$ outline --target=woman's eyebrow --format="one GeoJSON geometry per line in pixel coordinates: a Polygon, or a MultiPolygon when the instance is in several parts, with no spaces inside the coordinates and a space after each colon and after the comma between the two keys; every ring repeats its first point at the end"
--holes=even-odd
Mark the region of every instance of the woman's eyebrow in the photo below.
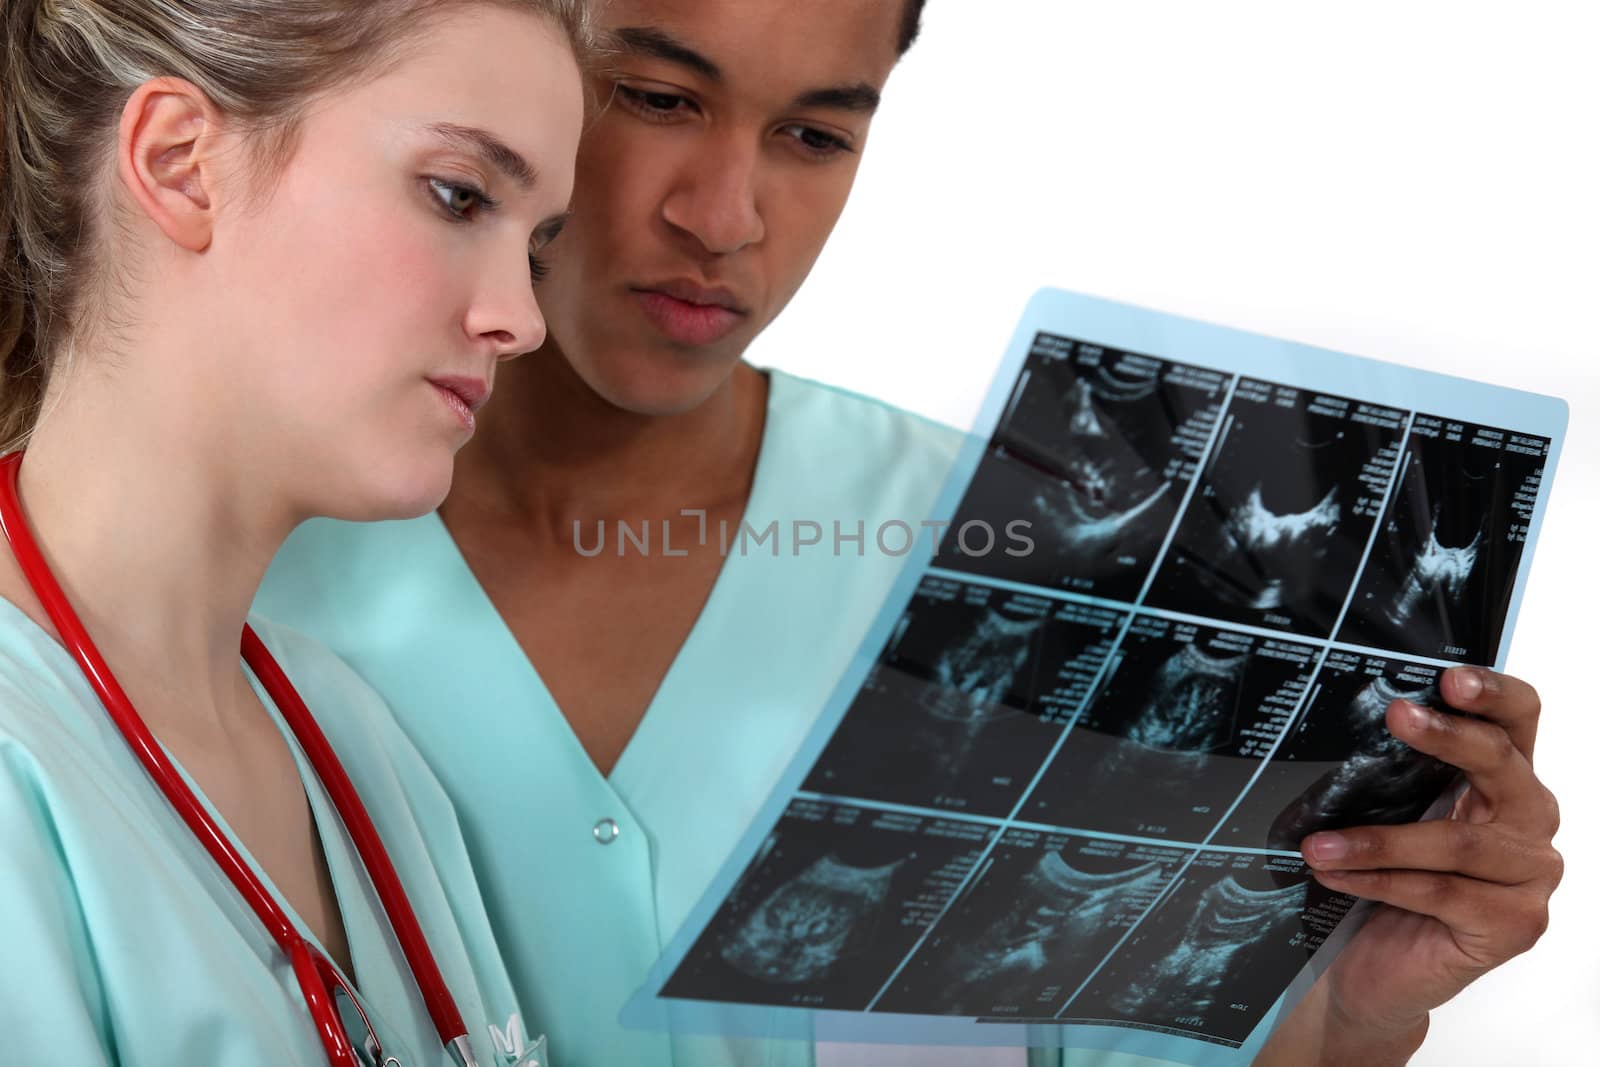
{"type": "Polygon", "coordinates": [[[524,191],[532,189],[537,181],[537,172],[524,157],[496,136],[483,129],[446,122],[429,123],[424,129],[455,147],[473,154],[513,181],[524,191]]]}

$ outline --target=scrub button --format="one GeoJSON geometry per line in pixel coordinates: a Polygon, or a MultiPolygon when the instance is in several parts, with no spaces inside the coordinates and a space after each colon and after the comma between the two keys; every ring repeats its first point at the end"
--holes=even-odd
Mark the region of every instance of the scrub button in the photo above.
{"type": "Polygon", "coordinates": [[[593,828],[593,834],[597,842],[603,845],[608,845],[615,841],[620,834],[620,828],[614,819],[604,818],[595,824],[593,828]]]}

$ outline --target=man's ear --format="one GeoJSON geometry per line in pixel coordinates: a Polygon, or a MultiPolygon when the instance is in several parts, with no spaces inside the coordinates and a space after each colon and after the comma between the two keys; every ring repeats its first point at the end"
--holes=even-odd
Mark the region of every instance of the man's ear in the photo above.
{"type": "Polygon", "coordinates": [[[123,186],[147,217],[177,245],[194,253],[209,247],[215,222],[214,206],[221,166],[216,152],[222,143],[222,115],[203,92],[192,83],[179,78],[163,77],[144,82],[131,94],[120,117],[116,167],[123,186]]]}

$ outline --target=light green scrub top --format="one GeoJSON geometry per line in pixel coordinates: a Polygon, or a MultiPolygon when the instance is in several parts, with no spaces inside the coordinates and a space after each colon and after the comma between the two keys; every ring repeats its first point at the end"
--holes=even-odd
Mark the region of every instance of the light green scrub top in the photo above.
{"type": "MultiPolygon", "coordinates": [[[[437,517],[383,524],[309,523],[292,537],[269,574],[256,608],[327,642],[380,690],[452,795],[508,968],[532,1026],[549,1032],[551,1057],[562,1067],[806,1067],[815,1061],[811,1044],[625,1031],[616,1018],[733,848],[810,728],[880,608],[905,560],[877,550],[878,526],[898,519],[915,529],[929,515],[963,438],[958,432],[872,400],[771,370],[768,415],[745,521],[757,532],[778,521],[780,547],[733,544],[702,613],[609,777],[599,773],[437,517]],[[823,543],[795,550],[794,521],[819,523],[823,543]],[[845,540],[835,555],[833,522],[849,537],[863,524],[864,546],[845,540]]],[[[1071,1064],[1141,1067],[1152,1062],[1073,1055],[1071,1064]]],[[[898,551],[904,535],[890,529],[884,541],[898,551]]],[[[597,533],[585,529],[582,544],[592,549],[597,533]]]]}
{"type": "MultiPolygon", "coordinates": [[[[287,957],[139,764],[68,652],[9,601],[0,600],[0,1061],[9,1064],[247,1067],[326,1067],[327,1061],[287,957]]],[[[512,1049],[531,1047],[487,922],[451,805],[376,693],[326,650],[287,630],[258,622],[258,630],[318,719],[375,822],[485,1067],[513,1062],[512,1049]]],[[[256,690],[291,747],[314,814],[353,957],[355,985],[385,1049],[407,1067],[449,1063],[355,849],[329,799],[265,692],[256,690]]],[[[252,865],[302,932],[309,931],[251,858],[252,865]]]]}

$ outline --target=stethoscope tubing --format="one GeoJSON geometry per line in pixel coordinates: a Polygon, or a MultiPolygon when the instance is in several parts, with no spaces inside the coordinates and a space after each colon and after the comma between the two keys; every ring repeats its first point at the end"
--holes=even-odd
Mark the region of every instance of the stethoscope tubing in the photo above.
{"type": "MultiPolygon", "coordinates": [[[[284,911],[192,791],[137,712],[102,656],[52,573],[23,515],[17,487],[23,452],[17,451],[0,458],[0,527],[26,577],[65,644],[126,741],[168,801],[284,951],[299,965],[304,939],[284,911]]],[[[246,623],[241,636],[241,653],[287,722],[333,802],[362,859],[418,987],[442,1044],[454,1055],[468,1033],[396,872],[367,811],[328,741],[295,688],[254,630],[246,623]]]]}

